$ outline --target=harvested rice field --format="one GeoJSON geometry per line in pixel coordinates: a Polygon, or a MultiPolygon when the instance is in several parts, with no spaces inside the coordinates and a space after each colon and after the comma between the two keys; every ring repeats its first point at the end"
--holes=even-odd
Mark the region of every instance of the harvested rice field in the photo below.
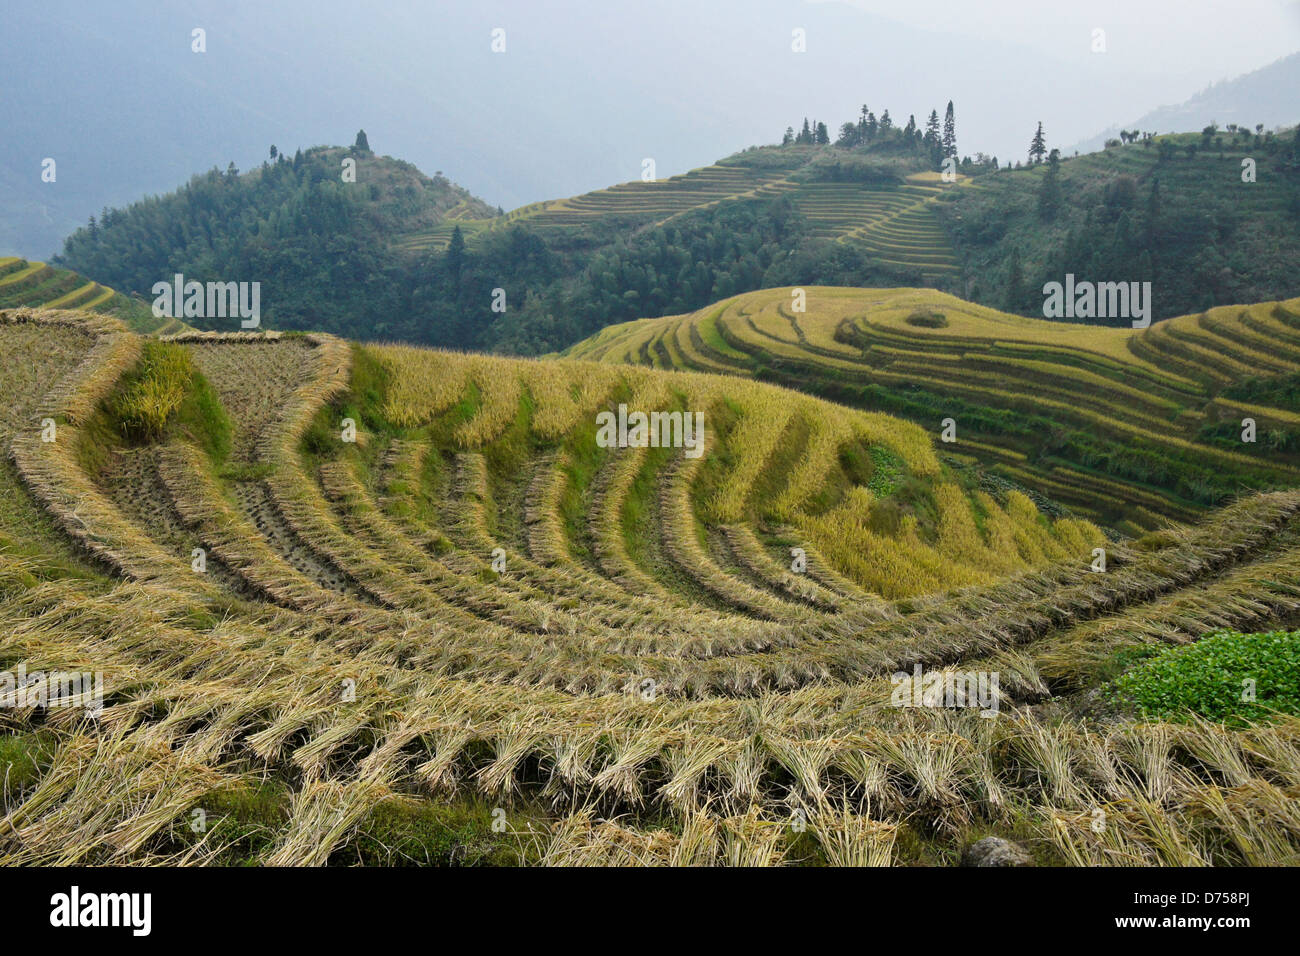
{"type": "Polygon", "coordinates": [[[1239,400],[1281,430],[1290,420],[1261,393],[1236,400],[1187,350],[1219,350],[1225,372],[1257,352],[1290,375],[1293,301],[1168,322],[1168,332],[1048,338],[1037,325],[919,290],[809,290],[809,312],[785,314],[788,289],[737,297],[695,316],[610,329],[564,358],[522,360],[280,333],[139,336],[113,318],[72,311],[0,311],[0,442],[0,672],[95,674],[76,699],[37,697],[29,680],[0,713],[0,861],[6,864],[355,865],[958,865],[987,837],[1021,866],[1280,865],[1300,863],[1300,722],[1288,684],[1300,622],[1300,482],[1288,457],[1227,449],[1196,430],[1213,405],[1239,400]],[[1174,463],[1190,448],[1242,481],[1231,495],[1205,502],[1161,493],[1127,474],[1041,454],[966,424],[965,409],[1015,409],[1011,392],[1033,390],[1100,435],[1144,435],[1174,463]],[[944,442],[939,425],[883,402],[837,402],[780,384],[794,367],[878,395],[903,394],[890,378],[951,383],[958,443],[944,442]],[[659,369],[620,342],[644,328],[686,367],[659,369]],[[1089,503],[1053,493],[1095,474],[1089,503]],[[1086,397],[1106,387],[1133,400],[1121,410],[1086,397]],[[1249,708],[1239,698],[1243,679],[1258,685],[1249,708]],[[997,368],[1003,376],[983,385],[972,370],[997,368]]]}

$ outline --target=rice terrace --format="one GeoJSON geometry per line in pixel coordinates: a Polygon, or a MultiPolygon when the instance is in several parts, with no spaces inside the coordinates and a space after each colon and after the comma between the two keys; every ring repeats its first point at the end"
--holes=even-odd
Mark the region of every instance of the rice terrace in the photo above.
{"type": "MultiPolygon", "coordinates": [[[[970,468],[985,441],[944,443],[915,424],[730,374],[744,344],[769,326],[768,348],[802,349],[776,291],[711,310],[712,330],[693,336],[680,320],[655,320],[703,373],[564,359],[524,360],[350,343],[328,336],[241,333],[138,337],[113,320],[58,310],[4,312],[7,465],[3,552],[5,660],[30,672],[102,670],[105,702],[91,725],[75,709],[11,710],[4,845],[9,862],[159,861],[309,864],[457,852],[540,863],[945,863],[980,834],[1015,834],[1046,861],[1085,864],[1287,863],[1295,858],[1296,723],[1249,720],[1296,699],[1291,644],[1269,645],[1290,672],[1259,671],[1256,705],[1207,696],[1198,717],[1160,697],[1152,715],[1132,716],[1106,678],[1141,658],[1137,693],[1190,655],[1207,632],[1277,630],[1297,613],[1297,492],[1284,459],[1204,448],[1222,476],[1266,474],[1276,490],[1236,496],[1220,510],[1098,476],[1111,512],[1086,518],[1038,505],[1062,476],[989,442],[987,475],[970,468]],[[596,413],[618,403],[644,409],[702,408],[709,447],[694,460],[669,447],[599,447],[596,413]],[[925,673],[998,675],[979,708],[914,706],[925,673]],[[185,825],[196,808],[215,821],[200,837],[185,825]],[[518,821],[504,836],[490,828],[497,807],[518,821]],[[1103,517],[1132,533],[1102,532],[1103,517]]],[[[852,366],[859,348],[838,343],[830,318],[845,292],[811,288],[805,362],[852,366]]],[[[1138,335],[1074,328],[1112,346],[1051,345],[1097,364],[1148,369],[1138,335]]],[[[1234,314],[1260,316],[1282,374],[1300,351],[1287,343],[1298,301],[1234,314]]],[[[904,325],[914,292],[859,302],[858,330],[904,325]]],[[[1149,434],[1153,461],[1190,441],[1133,417],[1099,422],[1098,434],[1149,434]]],[[[1161,367],[1189,417],[1215,392],[1161,367]]],[[[1264,334],[1244,326],[1218,354],[1229,365],[1264,334]]],[[[1082,360],[1057,379],[1078,397],[1090,374],[1082,360]]],[[[948,340],[980,327],[949,303],[948,340]]],[[[1259,659],[1240,649],[1231,659],[1244,677],[1259,659]]],[[[1008,328],[964,345],[1017,342],[1008,328]]],[[[1262,421],[1289,422],[1287,412],[1254,405],[1262,421]]],[[[607,359],[624,339],[613,329],[598,346],[607,359]]],[[[1220,693],[1241,681],[1231,670],[1217,676],[1220,693]]]]}
{"type": "MultiPolygon", "coordinates": [[[[121,868],[300,867],[889,867],[906,894],[910,872],[975,887],[973,869],[1300,867],[1300,128],[1281,90],[1300,81],[1300,54],[1232,71],[1233,57],[1178,74],[1214,84],[1164,108],[1175,75],[1083,33],[1090,69],[1048,56],[999,3],[984,13],[1030,64],[1015,82],[975,56],[946,66],[954,37],[975,48],[988,37],[954,20],[939,34],[907,10],[884,16],[869,2],[723,4],[755,34],[684,37],[650,95],[632,79],[667,36],[616,11],[482,14],[446,4],[437,63],[405,39],[421,21],[400,2],[373,4],[374,23],[324,0],[320,23],[265,61],[287,21],[270,9],[173,22],[129,1],[122,23],[185,41],[146,70],[179,110],[228,133],[161,145],[153,159],[96,121],[63,146],[70,117],[155,115],[142,79],[124,79],[117,108],[81,83],[61,110],[38,96],[14,140],[43,161],[0,170],[0,487],[0,866],[41,873],[40,924],[150,929],[138,908],[106,920],[121,868]],[[363,129],[350,146],[308,145],[323,119],[373,104],[365,122],[426,168],[375,151],[363,129]],[[776,43],[736,91],[716,84],[771,30],[776,43]],[[943,80],[895,77],[894,46],[942,65],[943,80]],[[280,88],[284,76],[330,78],[345,58],[356,90],[280,88]],[[859,109],[836,71],[849,61],[880,90],[859,109]],[[793,114],[792,88],[831,118],[855,103],[841,126],[793,114]],[[619,23],[618,42],[594,55],[559,31],[605,37],[619,23]],[[1150,112],[1131,129],[1105,126],[1140,101],[1150,112]],[[880,65],[843,44],[879,35],[880,65]],[[758,116],[780,141],[744,146],[758,116]]],[[[1196,902],[1151,879],[1097,904],[1093,921],[1196,902]]],[[[979,892],[1029,905],[1079,895],[1026,873],[992,874],[979,892]]],[[[40,52],[60,15],[19,20],[40,52]]],[[[126,26],[85,13],[97,36],[127,42],[126,26]]],[[[1216,874],[1196,891],[1238,891],[1216,874]]]]}

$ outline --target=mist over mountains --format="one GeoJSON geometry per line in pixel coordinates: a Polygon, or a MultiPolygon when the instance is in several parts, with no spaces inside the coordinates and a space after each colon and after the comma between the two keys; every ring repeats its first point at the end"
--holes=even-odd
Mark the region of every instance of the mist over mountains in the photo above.
{"type": "Polygon", "coordinates": [[[357,128],[367,129],[377,150],[411,161],[430,176],[439,171],[493,205],[508,208],[635,179],[649,156],[661,177],[700,166],[755,143],[770,143],[806,115],[835,127],[867,104],[905,121],[955,99],[960,150],[1018,158],[1039,118],[1059,143],[1109,124],[1138,100],[1170,102],[1216,77],[1161,73],[1124,54],[1117,29],[1114,55],[1062,57],[1043,49],[949,27],[943,32],[924,30],[848,4],[760,0],[706,4],[669,0],[636,14],[592,0],[568,2],[561,18],[544,7],[493,0],[467,5],[301,3],[199,2],[162,6],[138,0],[106,5],[58,2],[7,10],[0,51],[5,73],[0,119],[7,134],[0,146],[0,253],[49,257],[68,233],[104,208],[176,188],[201,170],[260,164],[272,143],[284,151],[349,141],[357,128]],[[42,183],[39,164],[48,156],[57,160],[57,182],[42,183]],[[196,26],[206,30],[206,53],[192,52],[190,35],[196,26]],[[796,27],[807,35],[807,53],[791,52],[796,27]],[[505,53],[492,53],[491,33],[505,29],[505,53]]]}
{"type": "Polygon", "coordinates": [[[1121,128],[1160,132],[1193,132],[1215,123],[1224,128],[1230,123],[1252,129],[1261,122],[1266,128],[1294,124],[1300,111],[1300,53],[1296,53],[1256,71],[1230,80],[1213,84],[1181,103],[1160,107],[1121,127],[1113,126],[1073,146],[1070,151],[1088,152],[1102,148],[1106,140],[1116,137],[1121,128]]]}

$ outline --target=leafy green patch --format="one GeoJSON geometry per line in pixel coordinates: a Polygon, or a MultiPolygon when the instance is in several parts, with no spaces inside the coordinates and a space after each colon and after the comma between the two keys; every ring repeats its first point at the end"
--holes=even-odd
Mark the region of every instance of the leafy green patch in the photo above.
{"type": "Polygon", "coordinates": [[[178,345],[156,341],[149,341],[144,344],[139,364],[124,376],[121,389],[112,402],[112,411],[124,437],[137,441],[153,441],[159,439],[172,415],[178,410],[184,400],[195,370],[188,352],[178,345]]]}
{"type": "Polygon", "coordinates": [[[531,814],[516,808],[503,817],[494,815],[494,809],[481,801],[458,800],[446,803],[418,799],[394,798],[381,803],[373,809],[359,827],[357,836],[330,855],[330,865],[365,865],[514,866],[537,862],[547,831],[541,817],[529,818],[531,814]],[[506,826],[500,833],[492,827],[499,817],[506,826]]]}
{"type": "Polygon", "coordinates": [[[886,446],[877,444],[870,447],[869,452],[871,463],[871,476],[865,484],[875,497],[882,498],[892,495],[906,474],[906,464],[903,459],[886,446]]]}
{"type": "Polygon", "coordinates": [[[1116,678],[1104,691],[1114,703],[1131,706],[1146,718],[1180,720],[1194,715],[1238,725],[1280,714],[1300,714],[1300,631],[1245,634],[1230,630],[1215,631],[1193,645],[1165,649],[1116,678]]]}
{"type": "Polygon", "coordinates": [[[160,441],[167,434],[179,432],[195,442],[215,462],[221,462],[230,452],[233,428],[217,393],[194,364],[188,351],[175,343],[150,340],[144,343],[140,360],[124,377],[106,407],[108,418],[124,439],[136,442],[160,441]]]}
{"type": "Polygon", "coordinates": [[[0,807],[6,807],[16,794],[35,783],[50,764],[56,745],[54,735],[45,729],[32,732],[15,734],[0,734],[0,807]]]}

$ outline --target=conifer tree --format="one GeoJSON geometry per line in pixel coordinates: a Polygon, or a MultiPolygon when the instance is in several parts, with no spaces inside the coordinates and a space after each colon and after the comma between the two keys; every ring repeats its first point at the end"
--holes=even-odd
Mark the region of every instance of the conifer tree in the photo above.
{"type": "Polygon", "coordinates": [[[453,228],[446,256],[446,262],[447,270],[454,282],[458,287],[464,265],[465,251],[465,245],[463,235],[458,225],[453,228]]]}
{"type": "Polygon", "coordinates": [[[924,138],[924,142],[931,147],[938,147],[940,144],[940,121],[936,110],[932,110],[926,122],[924,138]]]}
{"type": "Polygon", "coordinates": [[[1047,153],[1043,128],[1041,120],[1039,121],[1036,132],[1031,142],[1029,150],[1029,157],[1031,161],[1037,164],[1042,162],[1047,153]]]}
{"type": "Polygon", "coordinates": [[[955,157],[958,153],[955,136],[955,116],[953,103],[950,99],[947,105],[943,127],[942,141],[943,157],[951,156],[955,157]]]}

